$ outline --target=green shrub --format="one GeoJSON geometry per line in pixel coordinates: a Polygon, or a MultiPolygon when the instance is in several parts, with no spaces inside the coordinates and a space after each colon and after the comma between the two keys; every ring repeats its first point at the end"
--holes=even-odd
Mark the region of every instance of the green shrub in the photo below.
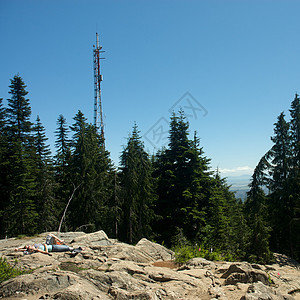
{"type": "MultiPolygon", "coordinates": [[[[13,278],[23,274],[30,273],[30,271],[22,270],[24,269],[17,268],[9,263],[7,261],[5,258],[0,257],[0,283],[11,278],[13,278]]],[[[15,261],[15,265],[17,262],[18,261],[15,261]]]]}
{"type": "Polygon", "coordinates": [[[184,263],[191,259],[191,258],[195,257],[193,252],[191,248],[192,247],[187,245],[185,246],[180,246],[176,247],[173,249],[175,253],[175,261],[178,263],[184,263]]]}
{"type": "Polygon", "coordinates": [[[173,247],[173,251],[175,252],[175,261],[178,263],[185,263],[189,260],[196,257],[202,257],[208,260],[215,261],[222,260],[231,261],[235,261],[236,257],[233,255],[229,253],[223,253],[217,249],[213,250],[209,251],[211,250],[205,249],[202,245],[198,246],[197,244],[193,246],[191,245],[181,245],[173,247]]]}

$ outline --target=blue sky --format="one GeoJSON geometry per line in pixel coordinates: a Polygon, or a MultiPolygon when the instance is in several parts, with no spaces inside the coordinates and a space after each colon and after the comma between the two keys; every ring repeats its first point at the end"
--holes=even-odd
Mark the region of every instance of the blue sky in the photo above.
{"type": "Polygon", "coordinates": [[[135,121],[138,126],[148,151],[152,153],[163,144],[165,136],[157,134],[166,131],[171,112],[182,107],[188,116],[191,133],[196,129],[205,153],[211,160],[212,169],[219,167],[224,175],[250,174],[263,154],[272,146],[270,138],[273,134],[273,125],[282,110],[287,114],[295,93],[299,91],[300,41],[299,37],[300,27],[299,17],[300,1],[252,0],[210,0],[204,1],[182,0],[96,1],[88,0],[33,1],[0,0],[0,34],[1,48],[0,97],[7,99],[10,80],[18,72],[28,86],[33,121],[39,115],[44,126],[51,146],[54,151],[56,121],[60,113],[64,115],[69,125],[73,123],[73,118],[79,109],[93,122],[94,87],[93,82],[93,47],[96,31],[98,31],[105,58],[102,62],[102,95],[105,124],[106,145],[114,162],[118,164],[120,154],[135,121]]]}

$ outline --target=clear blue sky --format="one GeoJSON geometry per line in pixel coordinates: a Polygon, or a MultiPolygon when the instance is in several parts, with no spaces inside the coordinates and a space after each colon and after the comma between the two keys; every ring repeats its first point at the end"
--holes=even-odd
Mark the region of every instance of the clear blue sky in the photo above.
{"type": "Polygon", "coordinates": [[[54,149],[56,121],[60,114],[64,115],[69,125],[73,123],[73,118],[79,109],[93,122],[94,87],[93,82],[93,47],[96,30],[99,34],[106,59],[102,61],[102,72],[104,79],[102,86],[103,109],[105,114],[105,127],[106,145],[114,162],[118,164],[119,156],[135,121],[139,128],[147,149],[151,154],[163,142],[156,133],[167,130],[166,122],[170,117],[170,110],[193,105],[194,111],[186,108],[192,132],[196,130],[213,169],[219,166],[225,176],[244,173],[250,174],[262,155],[271,147],[270,137],[273,133],[273,124],[282,110],[287,113],[296,91],[300,91],[300,54],[299,23],[300,1],[252,0],[220,0],[194,1],[190,0],[82,1],[64,1],[0,0],[0,69],[0,97],[7,98],[11,78],[18,72],[26,83],[32,110],[33,121],[38,114],[46,130],[50,146],[54,149]]]}

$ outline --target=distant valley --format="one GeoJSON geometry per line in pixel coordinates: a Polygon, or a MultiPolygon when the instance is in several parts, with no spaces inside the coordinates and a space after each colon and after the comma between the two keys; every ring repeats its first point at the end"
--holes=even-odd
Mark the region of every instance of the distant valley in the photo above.
{"type": "Polygon", "coordinates": [[[231,186],[230,189],[231,191],[235,192],[236,198],[240,198],[243,200],[245,200],[247,195],[247,193],[249,190],[249,184],[251,179],[251,175],[242,175],[238,176],[230,176],[226,177],[227,184],[231,186]]]}

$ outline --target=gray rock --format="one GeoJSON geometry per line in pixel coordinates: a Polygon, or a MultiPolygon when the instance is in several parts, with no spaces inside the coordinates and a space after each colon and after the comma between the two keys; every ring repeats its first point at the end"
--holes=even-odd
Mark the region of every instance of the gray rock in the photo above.
{"type": "Polygon", "coordinates": [[[184,265],[184,267],[191,268],[196,268],[212,270],[216,269],[216,264],[214,262],[206,260],[206,259],[199,257],[191,259],[184,265]]]}
{"type": "Polygon", "coordinates": [[[79,244],[83,246],[84,247],[85,245],[94,246],[105,246],[113,244],[113,243],[107,236],[105,232],[101,230],[96,232],[82,235],[73,239],[72,242],[73,243],[79,244]]]}
{"type": "Polygon", "coordinates": [[[267,285],[269,284],[269,277],[267,273],[261,270],[257,269],[253,269],[251,265],[248,263],[244,262],[242,263],[236,263],[232,264],[229,268],[221,277],[221,278],[225,278],[225,283],[226,285],[230,285],[235,284],[239,282],[244,283],[251,283],[255,282],[260,281],[267,285]]]}
{"type": "Polygon", "coordinates": [[[183,299],[192,300],[197,299],[206,300],[213,299],[224,300],[228,299],[233,300],[243,299],[247,300],[260,299],[299,299],[300,283],[300,273],[296,264],[285,257],[278,255],[276,263],[266,267],[261,265],[252,265],[245,263],[212,262],[201,258],[196,258],[191,260],[181,268],[173,268],[175,264],[171,261],[175,253],[162,246],[144,239],[134,246],[109,239],[102,230],[91,234],[77,233],[63,233],[59,236],[69,243],[73,240],[73,245],[82,246],[86,249],[73,258],[67,253],[53,253],[52,257],[39,253],[24,255],[13,251],[14,247],[32,243],[44,242],[46,234],[22,240],[11,239],[0,241],[0,255],[4,257],[10,262],[20,267],[32,270],[32,273],[16,277],[0,284],[0,298],[7,299],[74,299],[78,300],[101,299],[137,299],[160,300],[183,299]],[[274,284],[268,287],[270,278],[274,284]],[[284,264],[286,258],[288,265],[284,264]]]}
{"type": "Polygon", "coordinates": [[[156,243],[150,241],[144,238],[137,243],[135,247],[146,255],[150,256],[152,260],[156,261],[163,260],[161,261],[172,260],[174,257],[174,252],[156,243]]]}
{"type": "Polygon", "coordinates": [[[274,291],[272,288],[265,285],[261,282],[257,282],[249,286],[249,287],[246,294],[240,299],[243,300],[284,300],[285,298],[279,293],[274,291]]]}

